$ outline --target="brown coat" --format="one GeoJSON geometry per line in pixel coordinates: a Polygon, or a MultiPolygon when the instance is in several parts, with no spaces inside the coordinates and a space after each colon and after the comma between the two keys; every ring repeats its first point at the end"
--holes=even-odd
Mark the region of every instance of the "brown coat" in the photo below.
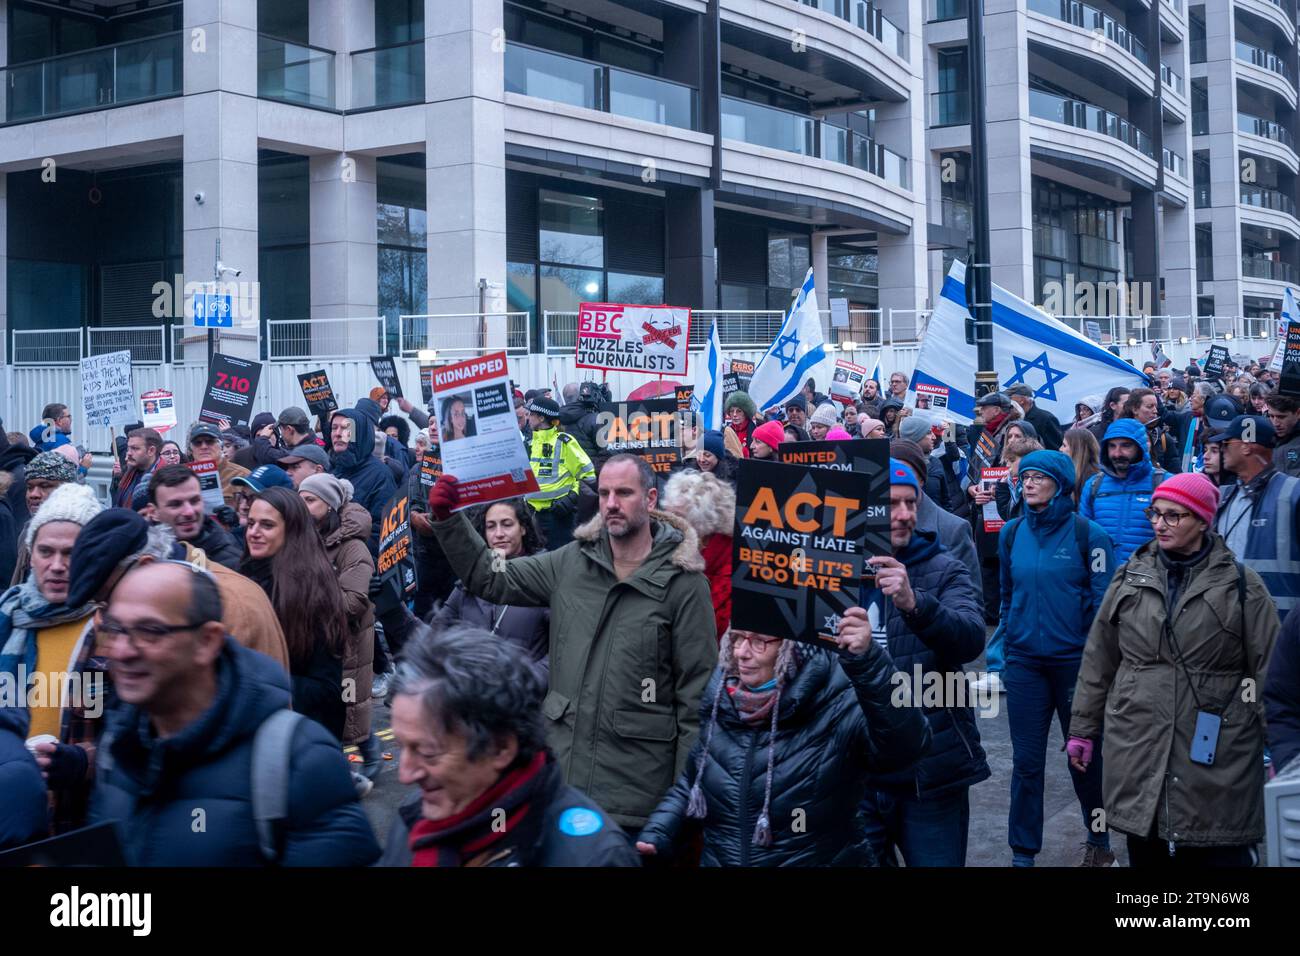
{"type": "Polygon", "coordinates": [[[260,586],[242,575],[214,561],[210,561],[204,551],[182,541],[186,549],[186,560],[213,575],[222,601],[223,623],[228,633],[242,645],[267,656],[279,663],[288,674],[289,662],[286,641],[273,607],[260,586]]]}
{"type": "Polygon", "coordinates": [[[224,458],[219,463],[218,472],[221,483],[224,503],[233,508],[236,487],[233,483],[235,478],[246,476],[250,474],[250,470],[224,458]]]}
{"type": "Polygon", "coordinates": [[[340,511],[340,526],[325,539],[326,552],[336,571],[348,614],[349,632],[343,655],[343,688],[354,692],[347,706],[343,739],[344,744],[359,743],[369,738],[371,727],[374,633],[374,612],[369,596],[369,585],[376,568],[368,547],[372,521],[369,511],[355,502],[348,502],[340,511]]]}
{"type": "Polygon", "coordinates": [[[1245,567],[1246,599],[1244,613],[1238,596],[1238,567],[1222,538],[1214,533],[1211,550],[1186,583],[1174,609],[1171,629],[1187,669],[1177,663],[1165,632],[1167,573],[1154,540],[1139,548],[1113,579],[1089,633],[1073,698],[1070,735],[1102,740],[1104,802],[1107,827],[1144,838],[1154,831],[1160,840],[1196,846],[1236,846],[1256,843],[1264,837],[1263,754],[1265,736],[1261,689],[1280,624],[1274,603],[1257,572],[1245,567]],[[1189,686],[1189,671],[1202,705],[1223,718],[1212,765],[1190,761],[1190,749],[1197,721],[1197,705],[1189,686]]]}

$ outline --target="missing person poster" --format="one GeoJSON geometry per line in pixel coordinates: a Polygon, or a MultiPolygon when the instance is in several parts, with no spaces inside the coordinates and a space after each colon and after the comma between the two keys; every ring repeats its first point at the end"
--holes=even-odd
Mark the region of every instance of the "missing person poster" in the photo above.
{"type": "Polygon", "coordinates": [[[922,410],[926,409],[947,411],[949,399],[949,387],[942,385],[917,382],[915,386],[916,396],[916,408],[922,410]]]}
{"type": "Polygon", "coordinates": [[[667,475],[680,463],[682,452],[677,434],[678,404],[674,398],[598,405],[597,446],[610,454],[630,453],[645,460],[657,474],[667,475]]]}
{"type": "Polygon", "coordinates": [[[581,303],[578,317],[576,363],[577,367],[672,376],[687,376],[687,348],[689,340],[690,309],[685,307],[653,306],[610,303],[581,303]]]}
{"type": "Polygon", "coordinates": [[[141,415],[140,419],[145,427],[155,429],[161,436],[178,424],[173,392],[165,389],[154,389],[143,393],[140,397],[141,415]]]}
{"type": "MultiPolygon", "coordinates": [[[[1007,482],[1009,478],[1010,468],[1004,466],[984,467],[980,472],[981,480],[981,490],[996,495],[997,484],[1007,482]]],[[[1005,523],[997,508],[996,497],[983,505],[982,512],[984,529],[986,533],[997,533],[1005,523]]]]}
{"type": "Polygon", "coordinates": [[[839,358],[835,363],[835,367],[830,388],[830,397],[846,405],[855,403],[862,392],[863,385],[869,369],[839,358]]]}
{"type": "Polygon", "coordinates": [[[262,366],[259,362],[228,356],[216,352],[212,357],[209,370],[209,375],[198,420],[216,424],[223,429],[236,425],[248,425],[252,417],[252,405],[256,394],[262,366]]]}
{"type": "Polygon", "coordinates": [[[297,378],[310,415],[318,417],[327,416],[339,407],[325,369],[298,374],[297,378]]]}
{"type": "Polygon", "coordinates": [[[224,505],[224,496],[217,462],[202,462],[194,461],[188,465],[198,479],[205,512],[211,514],[224,505]]]}
{"type": "Polygon", "coordinates": [[[404,398],[394,359],[390,356],[370,356],[370,362],[373,370],[379,382],[387,392],[391,398],[404,398]]]}
{"type": "Polygon", "coordinates": [[[832,647],[839,618],[849,608],[859,606],[866,559],[876,553],[888,553],[889,504],[887,484],[884,503],[872,502],[872,476],[861,472],[744,459],[740,461],[733,552],[733,628],[832,647]],[[868,528],[884,524],[886,549],[874,551],[868,539],[868,528]]]}
{"type": "Polygon", "coordinates": [[[437,368],[434,377],[434,403],[438,422],[443,471],[458,478],[460,501],[457,511],[473,505],[516,497],[539,489],[531,468],[528,450],[521,438],[510,390],[510,381],[505,352],[497,352],[437,368]]]}

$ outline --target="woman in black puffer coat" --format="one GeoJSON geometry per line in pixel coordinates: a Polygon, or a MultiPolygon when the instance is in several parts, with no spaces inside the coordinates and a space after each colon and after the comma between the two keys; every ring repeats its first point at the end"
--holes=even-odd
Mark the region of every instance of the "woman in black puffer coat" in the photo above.
{"type": "Polygon", "coordinates": [[[722,638],[719,666],[702,700],[702,736],[692,750],[685,771],[654,812],[638,838],[638,849],[645,855],[667,855],[686,842],[685,827],[700,819],[703,825],[703,866],[872,865],[874,859],[855,816],[870,773],[901,770],[917,762],[929,744],[929,728],[919,708],[891,706],[895,669],[887,653],[872,642],[855,655],[733,630],[722,638]]]}

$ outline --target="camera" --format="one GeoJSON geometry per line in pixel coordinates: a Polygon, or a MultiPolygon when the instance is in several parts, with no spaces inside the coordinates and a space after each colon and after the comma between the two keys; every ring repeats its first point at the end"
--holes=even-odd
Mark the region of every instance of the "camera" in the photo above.
{"type": "Polygon", "coordinates": [[[608,384],[589,381],[581,384],[579,392],[579,403],[587,405],[596,405],[602,403],[612,403],[612,393],[608,384]]]}

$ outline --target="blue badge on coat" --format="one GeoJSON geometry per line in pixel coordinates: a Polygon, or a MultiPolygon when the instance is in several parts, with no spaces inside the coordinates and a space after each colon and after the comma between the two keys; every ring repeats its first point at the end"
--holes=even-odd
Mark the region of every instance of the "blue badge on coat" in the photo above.
{"type": "Polygon", "coordinates": [[[599,813],[585,808],[575,807],[564,810],[560,815],[558,823],[559,829],[565,834],[578,837],[591,835],[600,831],[604,825],[603,819],[599,813]]]}

